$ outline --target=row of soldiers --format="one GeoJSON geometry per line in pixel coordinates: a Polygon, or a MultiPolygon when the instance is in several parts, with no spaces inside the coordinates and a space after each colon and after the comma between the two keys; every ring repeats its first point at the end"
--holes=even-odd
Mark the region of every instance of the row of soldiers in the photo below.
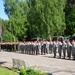
{"type": "Polygon", "coordinates": [[[57,43],[57,41],[53,43],[54,49],[53,47],[54,59],[56,56],[57,51],[58,51],[59,57],[60,59],[63,55],[64,60],[67,56],[68,59],[71,59],[72,56],[74,60],[75,58],[75,41],[73,40],[72,42],[68,41],[62,41],[64,42],[58,41],[57,43]]]}
{"type": "Polygon", "coordinates": [[[13,51],[17,51],[18,50],[18,46],[20,42],[0,42],[0,52],[2,50],[7,51],[11,51],[9,52],[13,51]]]}
{"type": "Polygon", "coordinates": [[[67,57],[70,59],[72,56],[74,60],[75,58],[75,41],[69,42],[71,41],[62,41],[64,42],[58,41],[36,41],[34,42],[23,42],[19,44],[19,48],[21,52],[21,53],[30,54],[37,54],[35,55],[42,54],[46,54],[47,53],[48,54],[53,53],[54,55],[54,59],[57,55],[58,54],[59,54],[59,58],[61,58],[63,56],[64,59],[67,57]]]}
{"type": "Polygon", "coordinates": [[[38,54],[46,54],[46,53],[49,53],[52,52],[52,43],[49,42],[48,41],[23,42],[19,44],[19,49],[21,51],[21,53],[26,53],[26,54],[36,54],[37,56],[38,54]],[[51,47],[50,46],[51,46],[51,47]],[[50,49],[51,48],[51,49],[50,49]]]}

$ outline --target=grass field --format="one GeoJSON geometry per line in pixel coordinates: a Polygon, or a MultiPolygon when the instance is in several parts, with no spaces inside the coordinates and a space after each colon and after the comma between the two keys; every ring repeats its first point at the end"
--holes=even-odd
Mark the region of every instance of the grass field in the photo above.
{"type": "Polygon", "coordinates": [[[0,75],[20,75],[18,74],[17,73],[12,71],[5,68],[0,67],[0,75]]]}

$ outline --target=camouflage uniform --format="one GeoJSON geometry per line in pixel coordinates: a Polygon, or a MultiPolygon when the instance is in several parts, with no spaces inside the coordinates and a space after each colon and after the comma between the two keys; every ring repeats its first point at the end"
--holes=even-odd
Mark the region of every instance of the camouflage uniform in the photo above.
{"type": "Polygon", "coordinates": [[[74,61],[75,59],[75,42],[72,42],[72,54],[74,61]]]}
{"type": "Polygon", "coordinates": [[[61,58],[62,48],[62,43],[60,41],[58,44],[58,48],[59,58],[61,58]]]}
{"type": "Polygon", "coordinates": [[[71,56],[72,48],[72,45],[69,41],[67,44],[67,56],[70,60],[71,56]]]}
{"type": "Polygon", "coordinates": [[[53,42],[53,47],[54,59],[56,57],[57,49],[57,43],[55,42],[53,42]]]}
{"type": "Polygon", "coordinates": [[[63,57],[65,60],[66,54],[67,45],[65,41],[63,41],[62,45],[63,57]]]}

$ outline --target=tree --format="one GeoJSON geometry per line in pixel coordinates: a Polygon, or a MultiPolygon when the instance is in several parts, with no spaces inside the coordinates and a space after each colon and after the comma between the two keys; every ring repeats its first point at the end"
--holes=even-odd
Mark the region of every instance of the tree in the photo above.
{"type": "Polygon", "coordinates": [[[75,10],[74,6],[70,4],[71,5],[66,5],[65,12],[65,20],[66,26],[65,35],[71,37],[75,32],[75,10]]]}
{"type": "Polygon", "coordinates": [[[30,0],[29,5],[30,11],[29,9],[28,18],[28,22],[30,23],[30,27],[29,27],[31,31],[31,35],[33,35],[31,37],[39,36],[40,37],[41,36],[43,38],[50,39],[50,36],[57,35],[62,35],[64,31],[65,27],[65,14],[63,10],[65,6],[65,1],[67,0],[30,0]]]}
{"type": "Polygon", "coordinates": [[[12,28],[11,33],[20,41],[24,41],[25,39],[29,39],[37,37],[40,37],[44,39],[50,39],[50,37],[52,37],[54,35],[62,35],[64,31],[65,27],[65,14],[63,10],[65,6],[65,1],[67,0],[4,0],[5,12],[8,15],[9,19],[9,29],[12,28]]]}
{"type": "Polygon", "coordinates": [[[22,0],[4,0],[5,12],[8,16],[9,18],[9,26],[11,27],[12,35],[16,37],[19,41],[24,41],[26,37],[26,30],[28,29],[26,27],[27,23],[26,25],[27,19],[26,15],[27,13],[27,5],[26,1],[22,0]]]}
{"type": "Polygon", "coordinates": [[[28,35],[29,39],[37,37],[41,37],[41,34],[40,33],[42,32],[41,27],[41,22],[42,24],[41,19],[40,15],[41,17],[41,15],[39,11],[40,11],[40,2],[41,4],[40,0],[31,0],[28,2],[29,8],[29,10],[27,15],[27,19],[29,23],[28,30],[28,35]]]}

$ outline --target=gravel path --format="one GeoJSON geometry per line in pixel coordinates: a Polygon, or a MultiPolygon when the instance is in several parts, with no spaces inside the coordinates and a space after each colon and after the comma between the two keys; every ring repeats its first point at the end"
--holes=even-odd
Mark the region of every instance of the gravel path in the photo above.
{"type": "Polygon", "coordinates": [[[63,59],[53,58],[53,54],[41,55],[29,55],[17,53],[11,52],[0,52],[0,64],[1,66],[10,67],[11,69],[12,65],[12,58],[15,58],[24,60],[28,66],[35,66],[39,67],[44,71],[50,73],[50,75],[75,75],[75,61],[73,60],[67,60],[63,59]]]}

